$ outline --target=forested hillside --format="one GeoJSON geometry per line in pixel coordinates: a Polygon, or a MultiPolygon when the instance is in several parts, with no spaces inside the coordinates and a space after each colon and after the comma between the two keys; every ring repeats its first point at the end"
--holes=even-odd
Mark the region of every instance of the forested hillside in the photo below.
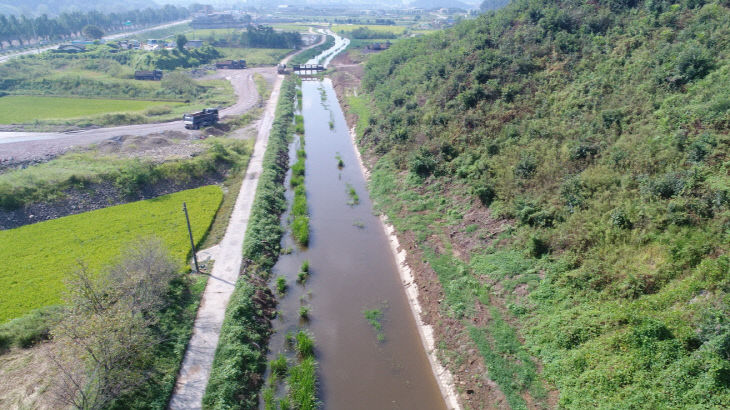
{"type": "MultiPolygon", "coordinates": [[[[553,403],[570,408],[727,408],[730,404],[730,161],[730,2],[726,0],[630,0],[564,1],[514,0],[510,5],[444,32],[400,42],[368,61],[363,82],[365,97],[353,98],[351,106],[359,115],[359,144],[376,159],[371,184],[377,203],[404,236],[412,238],[443,288],[442,320],[455,320],[482,357],[488,374],[513,408],[553,403]]],[[[460,362],[447,354],[454,370],[460,362]]]]}

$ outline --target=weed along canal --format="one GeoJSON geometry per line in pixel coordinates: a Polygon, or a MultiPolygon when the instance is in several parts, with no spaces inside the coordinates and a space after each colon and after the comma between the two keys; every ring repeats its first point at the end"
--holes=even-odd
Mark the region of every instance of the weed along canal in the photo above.
{"type": "Polygon", "coordinates": [[[314,358],[317,363],[317,399],[326,409],[444,409],[445,405],[420,339],[386,235],[379,219],[374,215],[365,180],[361,172],[345,119],[329,79],[302,81],[301,112],[304,124],[303,142],[298,138],[292,145],[290,163],[297,179],[297,161],[304,161],[304,187],[309,218],[308,246],[303,246],[292,234],[293,221],[292,202],[296,205],[290,175],[287,179],[289,211],[283,218],[287,231],[282,244],[283,253],[274,269],[271,282],[278,299],[278,315],[273,324],[275,332],[270,339],[269,360],[287,358],[290,367],[287,382],[272,382],[271,369],[261,403],[271,409],[286,393],[300,383],[292,382],[292,367],[302,366],[302,353],[297,354],[298,334],[303,331],[314,339],[314,358]]]}

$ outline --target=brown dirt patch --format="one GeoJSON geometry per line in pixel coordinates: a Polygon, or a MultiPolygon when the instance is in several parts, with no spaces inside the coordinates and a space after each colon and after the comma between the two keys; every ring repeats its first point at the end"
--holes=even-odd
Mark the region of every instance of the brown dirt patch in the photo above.
{"type": "Polygon", "coordinates": [[[49,359],[49,355],[52,345],[49,341],[35,346],[29,349],[15,349],[0,356],[0,409],[55,409],[60,408],[55,402],[51,387],[53,380],[58,376],[58,370],[49,359]]]}

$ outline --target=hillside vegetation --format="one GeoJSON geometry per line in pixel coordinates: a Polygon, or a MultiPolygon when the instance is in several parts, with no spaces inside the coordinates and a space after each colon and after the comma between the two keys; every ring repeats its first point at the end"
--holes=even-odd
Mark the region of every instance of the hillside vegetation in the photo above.
{"type": "Polygon", "coordinates": [[[400,231],[417,242],[429,267],[437,274],[444,293],[443,316],[457,320],[483,358],[488,372],[513,408],[551,403],[555,389],[561,408],[720,408],[730,406],[730,259],[727,252],[730,235],[730,137],[730,3],[726,0],[647,1],[635,0],[561,1],[515,0],[506,8],[426,37],[402,41],[368,61],[362,85],[367,95],[352,98],[350,107],[359,113],[359,144],[376,157],[371,183],[374,198],[400,231]]]}

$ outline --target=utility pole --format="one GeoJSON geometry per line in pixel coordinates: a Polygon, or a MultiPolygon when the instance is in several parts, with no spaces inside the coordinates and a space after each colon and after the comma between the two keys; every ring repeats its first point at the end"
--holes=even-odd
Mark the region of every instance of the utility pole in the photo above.
{"type": "Polygon", "coordinates": [[[186,204],[187,203],[183,202],[183,210],[185,214],[187,225],[191,246],[193,258],[195,266],[195,273],[200,273],[194,242],[190,223],[187,209],[186,204]]]}

